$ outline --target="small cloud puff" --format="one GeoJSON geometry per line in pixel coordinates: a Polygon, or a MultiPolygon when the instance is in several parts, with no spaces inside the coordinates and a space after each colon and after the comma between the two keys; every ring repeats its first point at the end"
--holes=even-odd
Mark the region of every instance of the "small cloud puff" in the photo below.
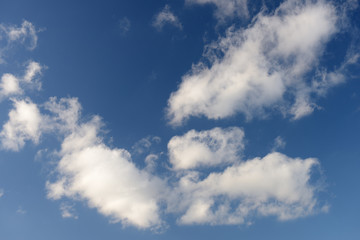
{"type": "Polygon", "coordinates": [[[152,23],[152,26],[158,30],[159,31],[161,31],[166,24],[171,25],[181,30],[183,29],[182,25],[177,16],[176,17],[172,11],[171,13],[170,7],[169,5],[165,5],[165,6],[162,11],[161,11],[157,14],[156,14],[152,23]]]}
{"type": "Polygon", "coordinates": [[[78,217],[76,213],[73,205],[72,204],[64,203],[63,203],[60,205],[61,215],[64,218],[69,218],[78,219],[78,217]]]}
{"type": "Polygon", "coordinates": [[[277,151],[281,149],[285,148],[286,144],[286,142],[281,136],[277,136],[274,141],[272,151],[277,151]]]}
{"type": "Polygon", "coordinates": [[[124,35],[128,32],[129,32],[129,31],[131,27],[131,23],[129,19],[126,17],[124,17],[118,21],[118,26],[121,34],[124,35]]]}

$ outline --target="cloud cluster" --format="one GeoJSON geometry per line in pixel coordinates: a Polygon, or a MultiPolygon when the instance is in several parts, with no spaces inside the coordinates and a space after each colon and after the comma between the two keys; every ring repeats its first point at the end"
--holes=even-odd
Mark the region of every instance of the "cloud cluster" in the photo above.
{"type": "MultiPolygon", "coordinates": [[[[130,225],[143,229],[148,228],[157,229],[164,226],[164,214],[174,214],[179,224],[239,224],[250,223],[256,216],[275,216],[281,221],[315,214],[322,207],[317,198],[318,186],[310,181],[319,162],[314,158],[293,158],[277,152],[270,153],[265,156],[246,160],[243,155],[245,137],[244,130],[238,127],[216,128],[201,131],[191,130],[180,136],[173,136],[167,144],[170,167],[165,169],[166,177],[161,178],[155,171],[159,155],[148,152],[151,145],[161,140],[157,137],[146,137],[132,147],[133,156],[125,149],[108,146],[102,136],[102,121],[98,115],[86,121],[81,115],[81,105],[77,98],[51,98],[43,104],[37,104],[23,95],[26,84],[36,83],[36,78],[43,70],[38,62],[30,62],[26,68],[25,74],[21,77],[8,73],[2,75],[0,86],[0,96],[12,97],[13,107],[9,112],[9,118],[0,132],[1,148],[18,152],[27,142],[40,143],[45,134],[54,134],[61,143],[55,154],[58,158],[56,168],[46,185],[49,199],[62,201],[60,208],[63,218],[77,218],[73,205],[63,201],[83,201],[113,222],[120,222],[124,225],[130,225]],[[139,167],[133,160],[134,155],[144,156],[144,167],[139,167]]],[[[178,90],[172,94],[169,100],[168,115],[173,125],[178,125],[191,116],[205,116],[211,119],[225,118],[239,112],[250,118],[274,108],[297,119],[312,112],[317,105],[311,100],[313,95],[323,95],[331,87],[345,80],[341,72],[318,71],[314,78],[305,77],[314,69],[326,43],[338,30],[336,25],[339,17],[333,5],[320,1],[291,1],[284,2],[272,15],[259,14],[248,28],[241,30],[230,29],[225,37],[207,47],[206,60],[193,67],[192,71],[184,76],[178,90]]],[[[25,21],[20,28],[0,26],[1,33],[5,33],[9,42],[25,42],[30,40],[30,49],[36,46],[36,31],[32,24],[25,21]]],[[[245,12],[246,1],[187,0],[191,3],[212,3],[216,5],[218,18],[230,17],[245,12]]],[[[172,24],[181,29],[182,25],[167,5],[154,19],[153,26],[161,30],[165,24],[172,24]]],[[[286,144],[279,136],[275,141],[274,152],[286,144]]],[[[4,194],[0,188],[0,197],[4,194]]]]}
{"type": "MultiPolygon", "coordinates": [[[[121,222],[125,225],[133,225],[140,228],[161,227],[162,221],[159,215],[160,209],[159,205],[163,194],[166,194],[167,186],[164,180],[149,174],[147,170],[142,170],[136,167],[132,161],[130,153],[123,149],[111,148],[104,144],[99,134],[102,124],[99,116],[94,116],[89,122],[81,123],[81,106],[76,98],[64,98],[58,99],[54,97],[39,106],[27,98],[23,100],[14,100],[14,107],[9,114],[9,119],[4,125],[0,135],[1,144],[2,148],[14,151],[18,151],[25,146],[26,141],[31,141],[35,144],[39,143],[41,135],[53,133],[58,137],[63,136],[61,149],[57,154],[60,159],[56,170],[57,176],[55,181],[47,183],[48,197],[52,199],[58,199],[65,197],[76,200],[83,200],[88,202],[89,206],[96,209],[101,213],[111,218],[113,222],[121,222]]],[[[72,208],[67,204],[62,203],[60,208],[63,217],[77,217],[72,208]]],[[[149,169],[155,160],[152,156],[146,159],[149,169]]]]}
{"type": "Polygon", "coordinates": [[[188,4],[200,4],[202,5],[207,4],[211,4],[215,6],[216,8],[215,15],[218,20],[222,22],[229,18],[232,18],[236,16],[239,17],[247,17],[248,15],[247,0],[186,0],[187,5],[188,4]]]}
{"type": "Polygon", "coordinates": [[[171,25],[181,30],[183,29],[182,25],[177,16],[175,16],[173,12],[171,10],[169,5],[165,5],[165,7],[157,14],[156,14],[152,23],[152,26],[158,30],[159,31],[161,31],[165,25],[171,25]]]}
{"type": "Polygon", "coordinates": [[[169,143],[170,160],[175,170],[187,170],[179,172],[181,176],[175,182],[172,194],[168,200],[168,211],[182,214],[177,221],[181,224],[207,224],[216,225],[249,223],[254,216],[277,216],[281,221],[305,216],[315,213],[319,208],[316,197],[317,187],[309,183],[312,173],[312,169],[319,164],[317,160],[313,158],[304,159],[292,158],[277,152],[271,153],[262,158],[258,158],[242,161],[238,152],[243,140],[243,131],[237,128],[221,129],[216,128],[212,130],[198,133],[192,130],[183,136],[198,134],[203,135],[190,144],[188,137],[177,138],[178,144],[182,147],[178,161],[174,161],[172,156],[173,146],[169,143]],[[204,172],[205,167],[200,167],[196,170],[192,170],[191,166],[197,166],[201,163],[210,164],[225,164],[229,166],[223,171],[204,172]],[[212,152],[210,149],[214,147],[220,139],[227,139],[231,132],[234,140],[220,143],[225,151],[212,152]],[[233,160],[226,162],[229,152],[233,160]],[[195,156],[186,153],[204,153],[195,156]],[[210,136],[213,131],[219,132],[210,136]],[[232,142],[237,138],[238,143],[232,142]],[[207,134],[205,142],[203,136],[207,134]],[[219,159],[223,161],[214,162],[219,159]]]}
{"type": "Polygon", "coordinates": [[[294,119],[298,119],[311,113],[317,106],[313,101],[313,96],[320,96],[326,93],[327,89],[344,81],[344,76],[339,72],[329,72],[325,69],[319,70],[318,61],[326,44],[331,38],[339,30],[337,24],[339,17],[334,6],[330,3],[319,1],[286,1],[272,14],[259,13],[248,28],[237,30],[233,28],[229,29],[226,36],[207,46],[204,56],[205,60],[193,66],[192,70],[184,76],[178,90],[172,93],[168,101],[168,116],[172,125],[179,125],[191,116],[205,116],[210,119],[219,119],[228,117],[241,112],[249,119],[255,116],[262,116],[267,111],[276,109],[285,115],[289,115],[294,119]],[[319,72],[312,78],[306,75],[312,71],[319,72]]]}
{"type": "MultiPolygon", "coordinates": [[[[128,150],[108,147],[101,136],[102,121],[97,115],[85,123],[81,117],[81,106],[76,98],[51,99],[45,103],[38,106],[30,100],[14,100],[14,109],[10,111],[9,120],[3,127],[1,134],[2,146],[8,149],[16,151],[23,147],[27,140],[37,143],[44,133],[55,133],[58,137],[63,136],[60,150],[55,153],[59,158],[54,179],[47,182],[48,198],[53,199],[67,199],[86,202],[90,208],[95,208],[102,214],[110,218],[112,222],[120,222],[124,225],[131,225],[141,228],[157,229],[164,226],[163,213],[170,213],[180,215],[177,221],[181,224],[237,224],[248,223],[253,216],[276,216],[281,220],[285,220],[314,214],[319,208],[316,197],[317,186],[310,184],[311,169],[319,163],[316,159],[294,159],[279,153],[272,153],[262,158],[257,158],[244,161],[241,156],[244,145],[244,131],[238,127],[222,128],[200,131],[191,130],[182,136],[175,136],[168,143],[169,160],[173,177],[169,180],[158,177],[153,171],[158,155],[150,154],[145,159],[145,167],[142,169],[135,165],[128,150]],[[222,166],[221,170],[213,170],[209,172],[209,167],[222,166]]],[[[77,218],[73,207],[63,202],[60,208],[63,217],[77,218]]]]}
{"type": "Polygon", "coordinates": [[[9,113],[9,119],[3,126],[0,135],[1,148],[13,151],[18,151],[24,147],[26,141],[31,141],[35,144],[38,144],[41,136],[45,133],[52,133],[61,134],[68,133],[74,130],[76,126],[81,107],[76,98],[63,98],[58,101],[55,97],[51,98],[41,106],[48,113],[41,113],[39,106],[31,101],[29,97],[22,99],[12,99],[13,103],[13,108],[9,113]]]}

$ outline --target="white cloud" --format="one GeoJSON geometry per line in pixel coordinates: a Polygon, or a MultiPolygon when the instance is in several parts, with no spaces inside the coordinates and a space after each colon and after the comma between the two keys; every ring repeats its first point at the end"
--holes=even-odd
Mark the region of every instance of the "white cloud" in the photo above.
{"type": "Polygon", "coordinates": [[[179,125],[191,116],[205,116],[210,119],[217,119],[229,117],[237,113],[242,113],[249,119],[255,116],[263,116],[265,112],[277,109],[285,115],[289,115],[296,119],[311,113],[317,106],[313,101],[312,96],[322,96],[327,89],[344,81],[344,77],[340,73],[323,71],[312,79],[307,78],[306,74],[317,67],[319,57],[321,56],[325,45],[334,34],[338,31],[337,24],[338,17],[335,8],[331,3],[306,1],[286,1],[278,8],[273,15],[265,15],[261,13],[255,18],[253,23],[246,29],[235,30],[230,28],[225,37],[219,39],[219,41],[208,45],[204,56],[206,60],[194,66],[190,72],[184,76],[178,90],[172,93],[168,102],[168,116],[172,125],[179,125]],[[219,52],[223,52],[223,57],[219,57],[219,52]],[[210,62],[209,68],[206,62],[210,62]]]}
{"type": "Polygon", "coordinates": [[[16,26],[10,25],[0,24],[0,39],[5,43],[0,49],[0,63],[6,62],[3,58],[6,53],[15,43],[19,43],[24,45],[30,50],[36,49],[38,37],[37,36],[37,31],[35,27],[32,23],[25,20],[25,21],[22,22],[21,26],[16,26]]]}
{"type": "Polygon", "coordinates": [[[73,205],[65,203],[63,203],[60,205],[61,215],[64,218],[69,218],[78,219],[78,217],[73,206],[73,205]]]}
{"type": "Polygon", "coordinates": [[[132,150],[133,154],[141,154],[149,152],[150,149],[153,144],[157,144],[161,142],[161,138],[157,136],[148,136],[144,138],[143,138],[138,141],[132,146],[132,150]]]}
{"type": "Polygon", "coordinates": [[[23,78],[25,82],[30,83],[34,80],[35,76],[41,74],[42,68],[42,67],[39,63],[34,61],[30,61],[28,64],[25,74],[23,78]]]}
{"type": "Polygon", "coordinates": [[[165,6],[162,11],[161,11],[155,16],[153,21],[152,24],[153,27],[160,31],[162,30],[164,26],[168,24],[173,26],[181,30],[182,29],[182,25],[177,16],[176,16],[171,12],[170,7],[169,5],[165,5],[165,6]]]}
{"type": "Polygon", "coordinates": [[[42,119],[40,112],[36,104],[32,103],[28,98],[24,100],[13,100],[14,109],[9,112],[9,120],[3,125],[3,129],[0,133],[0,139],[2,148],[10,150],[17,151],[23,147],[26,141],[31,140],[34,144],[38,143],[40,137],[41,131],[40,126],[42,119]]]}
{"type": "Polygon", "coordinates": [[[19,79],[13,75],[8,73],[4,73],[1,78],[0,89],[0,97],[6,97],[12,95],[20,94],[22,93],[22,89],[20,87],[19,83],[19,79]]]}
{"type": "Polygon", "coordinates": [[[137,169],[131,159],[130,153],[123,149],[112,149],[106,146],[98,135],[101,124],[99,117],[94,117],[91,121],[78,126],[63,142],[60,153],[61,159],[57,168],[59,175],[58,181],[51,183],[47,182],[48,197],[52,199],[58,199],[62,197],[87,201],[89,206],[96,209],[102,214],[111,218],[113,222],[117,222],[121,221],[123,225],[133,225],[140,228],[159,227],[162,223],[159,214],[159,200],[166,189],[166,185],[158,178],[151,175],[145,171],[137,169]]]}
{"type": "Polygon", "coordinates": [[[170,139],[168,144],[169,158],[170,162],[175,170],[197,168],[197,167],[221,165],[232,163],[239,160],[239,153],[243,150],[244,146],[243,140],[244,136],[243,130],[236,127],[226,129],[216,128],[210,130],[197,132],[199,131],[192,130],[181,136],[176,136],[170,139]]]}
{"type": "Polygon", "coordinates": [[[282,149],[286,146],[286,142],[281,136],[277,136],[274,141],[274,142],[273,146],[272,151],[276,151],[280,149],[282,149]]]}
{"type": "Polygon", "coordinates": [[[28,212],[24,209],[23,208],[22,206],[19,206],[16,212],[18,214],[19,214],[23,215],[27,213],[28,212]]]}
{"type": "Polygon", "coordinates": [[[4,190],[2,189],[0,189],[0,199],[4,194],[4,190]]]}
{"type": "Polygon", "coordinates": [[[62,133],[68,133],[75,130],[78,126],[78,122],[81,114],[81,104],[79,103],[77,98],[60,98],[59,100],[55,97],[51,97],[43,106],[45,110],[49,111],[51,113],[47,117],[46,121],[43,127],[51,131],[57,130],[62,133]]]}
{"type": "Polygon", "coordinates": [[[179,224],[209,224],[213,225],[234,224],[241,224],[249,222],[253,216],[275,216],[280,220],[287,220],[306,216],[315,213],[319,208],[315,194],[318,188],[309,184],[312,168],[318,164],[318,160],[311,158],[305,159],[295,158],[291,158],[277,152],[266,155],[264,158],[255,158],[229,167],[222,172],[215,172],[211,173],[204,179],[200,178],[200,173],[192,171],[185,174],[180,180],[176,189],[177,193],[173,196],[172,205],[169,205],[169,211],[184,213],[179,219],[179,224]]]}
{"type": "Polygon", "coordinates": [[[7,28],[2,25],[0,27],[6,32],[10,42],[18,41],[22,43],[27,43],[29,49],[32,50],[36,47],[38,38],[36,32],[37,32],[33,24],[32,23],[25,20],[22,24],[21,27],[11,26],[7,28]]]}
{"type": "Polygon", "coordinates": [[[122,34],[124,35],[130,30],[131,24],[130,20],[126,17],[123,17],[123,18],[119,20],[118,25],[119,29],[121,33],[122,34]]]}
{"type": "Polygon", "coordinates": [[[2,100],[2,98],[16,95],[20,95],[24,93],[24,89],[22,88],[27,88],[27,87],[40,89],[41,85],[42,84],[38,81],[34,80],[37,75],[41,74],[42,67],[39,63],[34,61],[30,61],[27,66],[26,69],[24,76],[20,77],[18,77],[12,74],[8,73],[3,74],[1,78],[0,87],[0,100],[2,100]]]}
{"type": "Polygon", "coordinates": [[[212,4],[216,6],[216,8],[215,15],[218,20],[223,21],[227,19],[228,18],[232,18],[236,16],[241,17],[247,17],[248,15],[247,0],[186,0],[187,5],[188,4],[212,4]]]}
{"type": "Polygon", "coordinates": [[[150,154],[148,155],[147,155],[145,159],[145,163],[146,165],[145,170],[149,172],[154,172],[157,164],[156,162],[159,158],[160,157],[156,154],[150,154]]]}
{"type": "Polygon", "coordinates": [[[42,134],[47,133],[55,133],[60,136],[63,134],[67,134],[74,130],[78,125],[79,116],[81,111],[81,107],[77,99],[78,98],[62,98],[58,100],[54,97],[49,99],[46,103],[41,106],[48,111],[48,114],[41,114],[39,107],[28,98],[20,100],[18,99],[12,99],[14,107],[9,113],[9,119],[3,126],[0,136],[1,147],[8,150],[17,151],[24,147],[26,141],[31,141],[37,145],[42,134]]]}

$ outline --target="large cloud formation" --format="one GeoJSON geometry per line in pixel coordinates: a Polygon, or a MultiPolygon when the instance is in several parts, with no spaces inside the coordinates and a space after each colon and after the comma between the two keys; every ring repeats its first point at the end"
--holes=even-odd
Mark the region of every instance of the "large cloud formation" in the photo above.
{"type": "Polygon", "coordinates": [[[318,160],[311,158],[304,159],[292,158],[277,152],[271,153],[262,158],[255,158],[243,162],[239,156],[238,145],[224,141],[220,144],[222,149],[227,149],[228,151],[219,151],[193,156],[189,153],[197,152],[194,148],[200,148],[200,152],[209,151],[219,139],[228,139],[229,132],[238,137],[237,141],[241,143],[243,134],[236,128],[221,130],[217,128],[209,131],[204,131],[196,134],[202,136],[207,136],[207,140],[199,145],[195,142],[189,145],[188,135],[193,135],[195,131],[190,131],[182,137],[174,137],[169,144],[170,162],[174,164],[174,169],[187,166],[187,171],[182,171],[175,184],[174,189],[168,203],[168,211],[182,214],[178,220],[180,224],[209,224],[213,225],[226,224],[241,224],[251,222],[252,216],[277,216],[281,221],[306,216],[319,211],[320,207],[315,196],[319,186],[309,184],[313,168],[319,164],[318,160]],[[204,171],[204,167],[200,167],[195,170],[189,168],[201,163],[206,163],[216,165],[228,164],[224,171],[214,171],[210,172],[204,171]],[[171,142],[174,138],[181,142],[176,144],[182,146],[183,157],[176,161],[172,160],[173,146],[171,142]],[[213,159],[227,159],[230,150],[234,162],[221,161],[215,163],[213,159]],[[211,132],[217,132],[217,135],[209,136],[211,132]],[[192,166],[187,162],[192,160],[192,166]],[[179,164],[184,161],[183,165],[179,164]]]}
{"type": "MultiPolygon", "coordinates": [[[[77,98],[51,98],[43,104],[37,104],[24,95],[27,84],[33,84],[43,68],[39,64],[30,60],[23,75],[6,73],[2,76],[0,86],[1,98],[12,98],[13,107],[9,112],[9,119],[4,124],[0,133],[1,148],[18,152],[29,141],[39,145],[46,134],[55,134],[62,144],[55,152],[58,160],[54,173],[46,184],[48,198],[61,201],[65,200],[83,201],[113,221],[143,229],[148,228],[157,229],[164,226],[164,214],[175,214],[179,224],[240,224],[249,223],[257,216],[274,216],[281,220],[286,220],[307,216],[320,211],[322,207],[317,194],[319,187],[311,181],[313,171],[320,162],[314,158],[293,158],[277,152],[270,153],[265,156],[246,160],[243,155],[245,137],[244,130],[238,127],[216,128],[201,131],[191,130],[180,136],[173,136],[168,143],[169,168],[163,168],[167,178],[156,175],[155,167],[158,156],[154,154],[147,155],[144,168],[140,168],[133,160],[131,154],[125,149],[108,146],[102,136],[102,121],[98,115],[86,121],[81,115],[81,105],[77,98]]],[[[312,70],[322,52],[324,45],[338,30],[336,26],[338,17],[334,7],[330,3],[309,1],[303,2],[288,1],[284,3],[271,15],[260,14],[246,30],[229,30],[228,35],[209,47],[213,49],[208,56],[211,61],[211,67],[200,64],[194,67],[193,71],[184,77],[178,91],[172,94],[169,100],[169,114],[172,124],[180,124],[189,117],[204,115],[209,118],[222,118],[241,112],[251,117],[275,106],[297,119],[311,112],[316,107],[309,96],[326,91],[330,87],[343,81],[342,73],[322,73],[320,80],[316,78],[305,81],[305,75],[312,70]],[[221,59],[214,52],[219,50],[225,55],[221,59]]],[[[35,46],[37,39],[35,29],[31,23],[25,21],[21,27],[0,27],[6,34],[8,41],[24,41],[30,37],[30,47],[35,46]]],[[[60,203],[63,217],[78,217],[73,214],[73,205],[60,203]]],[[[142,153],[141,144],[134,147],[134,152],[142,153]]],[[[145,138],[145,148],[152,146],[145,138]]],[[[221,1],[207,1],[219,4],[221,1]]]]}
{"type": "MultiPolygon", "coordinates": [[[[26,140],[32,140],[36,145],[43,134],[55,133],[58,138],[63,136],[60,150],[56,152],[59,160],[55,170],[55,178],[47,182],[48,197],[55,200],[68,199],[86,202],[90,208],[95,208],[102,214],[110,218],[112,222],[120,222],[125,225],[132,225],[142,229],[147,228],[158,229],[164,226],[163,214],[170,213],[177,215],[179,224],[238,224],[247,223],[255,216],[277,216],[281,221],[305,216],[318,212],[321,206],[317,200],[318,186],[309,183],[312,173],[312,169],[320,163],[314,158],[302,159],[292,158],[277,152],[269,154],[262,158],[243,160],[242,153],[244,146],[244,131],[238,127],[218,128],[201,131],[190,130],[182,136],[175,136],[168,142],[169,162],[171,166],[172,177],[168,179],[160,178],[146,166],[142,170],[134,163],[128,150],[108,147],[101,136],[102,123],[98,115],[84,122],[81,116],[81,106],[76,98],[52,98],[39,106],[29,100],[20,100],[14,103],[14,109],[10,111],[9,120],[2,128],[2,146],[10,150],[17,151],[24,146],[26,140]]],[[[66,218],[70,214],[64,214],[64,202],[60,208],[66,218]]]]}
{"type": "Polygon", "coordinates": [[[172,125],[179,125],[191,116],[205,116],[210,119],[219,119],[228,117],[241,112],[249,119],[263,114],[268,110],[277,109],[285,115],[289,115],[294,119],[298,119],[311,113],[317,106],[313,101],[312,96],[323,95],[327,89],[342,82],[344,78],[340,72],[329,72],[324,69],[320,71],[319,60],[327,43],[339,29],[338,25],[339,15],[332,4],[324,1],[286,1],[272,14],[259,13],[248,28],[236,30],[232,27],[228,31],[226,36],[211,44],[206,47],[205,60],[195,65],[189,73],[184,76],[178,90],[172,93],[168,101],[168,116],[172,125]],[[318,71],[313,77],[308,77],[307,73],[318,71]]]}

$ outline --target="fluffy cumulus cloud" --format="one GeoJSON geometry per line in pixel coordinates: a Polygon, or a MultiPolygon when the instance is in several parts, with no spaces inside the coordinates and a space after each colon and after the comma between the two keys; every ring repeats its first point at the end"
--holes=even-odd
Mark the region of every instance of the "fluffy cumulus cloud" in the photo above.
{"type": "Polygon", "coordinates": [[[238,161],[240,152],[243,150],[244,146],[243,140],[244,134],[243,130],[236,127],[226,129],[216,128],[210,130],[197,132],[199,131],[192,130],[181,136],[176,136],[170,139],[168,144],[169,160],[175,170],[190,169],[198,167],[222,165],[226,163],[232,163],[238,161]]]}
{"type": "Polygon", "coordinates": [[[0,85],[0,96],[3,97],[20,94],[22,93],[22,91],[19,84],[19,79],[12,74],[8,73],[6,73],[2,75],[0,85]]]}
{"type": "Polygon", "coordinates": [[[241,163],[230,166],[222,172],[212,172],[202,180],[200,172],[188,171],[179,181],[176,189],[177,193],[172,206],[171,204],[168,210],[183,213],[179,219],[179,223],[184,224],[210,224],[214,225],[223,224],[240,224],[251,222],[252,216],[275,216],[281,220],[286,220],[305,216],[316,212],[317,202],[315,195],[317,187],[309,184],[312,168],[318,164],[318,160],[311,158],[306,159],[292,158],[276,152],[267,155],[262,158],[257,158],[245,161],[241,163]]]}
{"type": "Polygon", "coordinates": [[[59,175],[57,181],[47,184],[49,198],[54,199],[58,199],[62,197],[66,197],[74,199],[81,199],[87,201],[89,206],[96,209],[101,213],[111,218],[113,222],[117,222],[121,221],[124,225],[132,225],[142,228],[157,227],[162,224],[159,214],[159,200],[166,189],[166,186],[162,180],[154,176],[148,174],[148,172],[138,169],[132,161],[129,152],[123,149],[114,148],[110,148],[104,144],[98,135],[101,124],[99,117],[94,117],[91,121],[80,125],[69,135],[65,138],[61,146],[60,156],[61,156],[57,169],[59,175]]]}
{"type": "Polygon", "coordinates": [[[194,66],[190,72],[184,76],[178,90],[172,93],[168,102],[168,116],[172,125],[179,125],[191,116],[205,116],[210,119],[217,119],[229,117],[237,113],[242,113],[249,119],[255,116],[261,116],[268,111],[276,109],[285,115],[289,115],[295,120],[311,113],[317,106],[313,101],[313,96],[324,95],[329,88],[343,82],[344,76],[339,72],[318,71],[313,78],[309,78],[307,74],[317,69],[318,61],[327,43],[338,30],[337,24],[339,18],[335,8],[331,3],[320,1],[286,1],[272,14],[259,13],[249,28],[237,30],[231,27],[224,37],[206,47],[205,60],[194,66]]]}
{"type": "Polygon", "coordinates": [[[232,18],[236,16],[241,17],[247,17],[248,15],[247,0],[186,0],[187,5],[188,4],[200,4],[202,5],[207,4],[211,4],[215,6],[216,8],[215,15],[218,20],[223,21],[229,18],[232,18]]]}
{"type": "Polygon", "coordinates": [[[165,5],[165,7],[157,14],[156,14],[152,23],[152,26],[158,30],[161,31],[165,25],[171,25],[181,30],[182,29],[182,25],[177,16],[175,16],[173,12],[171,10],[169,5],[165,5]]]}
{"type": "Polygon", "coordinates": [[[40,125],[42,121],[42,117],[38,108],[37,105],[32,102],[28,99],[23,100],[13,100],[14,109],[9,112],[9,120],[5,123],[1,132],[0,133],[0,139],[2,148],[10,150],[17,151],[23,147],[26,141],[31,141],[35,143],[38,143],[41,134],[41,130],[40,125]]]}
{"type": "MultiPolygon", "coordinates": [[[[160,202],[167,189],[166,183],[158,177],[149,174],[148,168],[153,168],[155,156],[149,156],[146,161],[148,167],[141,171],[132,161],[130,153],[124,149],[110,148],[104,144],[99,134],[102,124],[100,118],[96,116],[90,121],[80,124],[81,106],[76,98],[64,98],[58,99],[54,97],[43,104],[37,105],[27,98],[23,100],[13,100],[14,107],[9,114],[9,120],[4,125],[0,135],[1,146],[5,149],[16,151],[20,150],[28,140],[37,144],[43,133],[54,133],[59,137],[64,136],[60,151],[57,153],[60,158],[57,168],[57,181],[47,183],[48,195],[50,199],[58,199],[64,197],[71,199],[87,201],[90,207],[95,208],[101,213],[111,218],[113,222],[121,222],[125,225],[132,225],[142,228],[157,228],[162,226],[160,215],[160,202]]],[[[60,209],[64,218],[78,218],[71,205],[62,203],[60,209]]]]}

